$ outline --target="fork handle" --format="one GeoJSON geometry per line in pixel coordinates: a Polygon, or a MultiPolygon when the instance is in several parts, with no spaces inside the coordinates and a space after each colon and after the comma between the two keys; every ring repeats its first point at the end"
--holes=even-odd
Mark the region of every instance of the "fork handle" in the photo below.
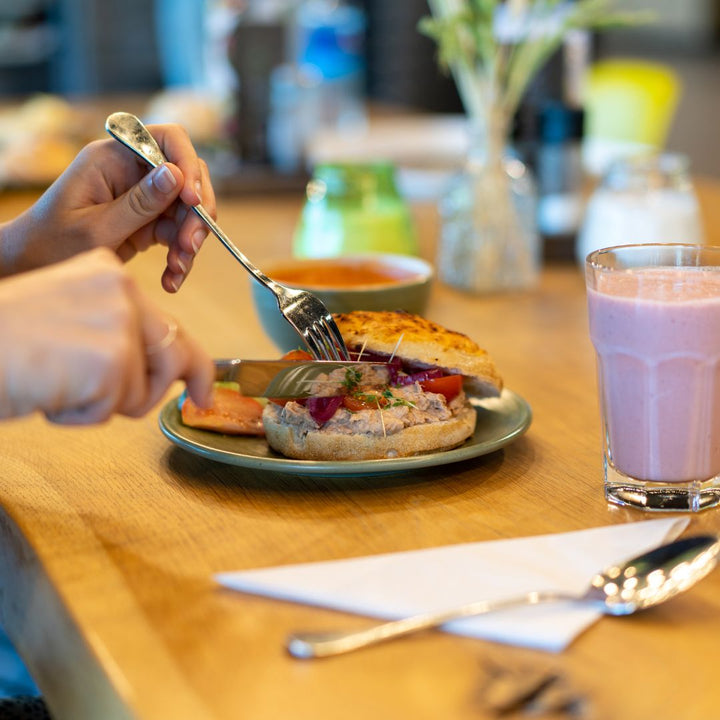
{"type": "MultiPolygon", "coordinates": [[[[105,127],[107,132],[117,140],[135,153],[152,167],[157,167],[168,160],[155,139],[139,118],[129,113],[123,112],[116,112],[107,117],[105,127]]],[[[250,274],[279,297],[280,292],[279,285],[265,275],[241,252],[221,229],[201,204],[190,207],[204,222],[213,233],[250,274]]]]}
{"type": "Polygon", "coordinates": [[[228,250],[243,266],[246,270],[250,273],[260,282],[277,295],[276,283],[263,273],[247,258],[222,230],[201,204],[190,207],[203,221],[212,232],[228,250]]]}

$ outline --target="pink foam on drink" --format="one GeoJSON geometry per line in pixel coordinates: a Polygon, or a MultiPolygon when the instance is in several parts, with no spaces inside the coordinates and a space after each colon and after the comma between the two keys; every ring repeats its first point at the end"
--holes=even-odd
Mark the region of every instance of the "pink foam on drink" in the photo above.
{"type": "Polygon", "coordinates": [[[720,473],[720,268],[665,267],[636,269],[598,274],[595,289],[588,288],[590,334],[598,355],[601,402],[611,461],[617,470],[638,480],[664,482],[705,481],[720,473]]]}

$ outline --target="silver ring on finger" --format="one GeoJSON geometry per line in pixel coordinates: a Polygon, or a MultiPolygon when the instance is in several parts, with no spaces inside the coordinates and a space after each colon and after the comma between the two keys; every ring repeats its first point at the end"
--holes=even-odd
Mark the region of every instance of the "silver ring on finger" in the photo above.
{"type": "Polygon", "coordinates": [[[172,318],[167,318],[167,329],[166,333],[158,342],[150,344],[146,346],[146,355],[152,355],[158,353],[172,345],[176,339],[178,334],[178,323],[172,318]]]}

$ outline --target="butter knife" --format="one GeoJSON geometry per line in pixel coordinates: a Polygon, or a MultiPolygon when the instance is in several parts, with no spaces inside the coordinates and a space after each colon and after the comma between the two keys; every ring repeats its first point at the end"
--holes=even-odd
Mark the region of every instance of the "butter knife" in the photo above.
{"type": "Polygon", "coordinates": [[[215,380],[219,382],[234,382],[239,383],[241,394],[252,397],[300,398],[309,396],[320,375],[339,369],[344,369],[350,372],[362,372],[363,368],[373,367],[388,368],[386,363],[354,361],[311,361],[221,359],[215,361],[215,380]]]}

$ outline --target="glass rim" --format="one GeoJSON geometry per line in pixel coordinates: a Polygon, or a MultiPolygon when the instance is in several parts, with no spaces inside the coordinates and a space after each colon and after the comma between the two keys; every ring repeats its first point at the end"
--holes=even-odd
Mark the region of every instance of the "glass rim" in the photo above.
{"type": "Polygon", "coordinates": [[[683,267],[683,264],[675,262],[631,265],[627,267],[611,267],[599,261],[602,257],[618,257],[622,255],[640,255],[655,249],[664,254],[679,253],[686,251],[689,256],[693,254],[697,257],[700,253],[718,254],[718,264],[720,264],[720,245],[665,242],[655,242],[653,243],[631,243],[600,248],[589,253],[585,259],[585,268],[600,271],[615,271],[628,269],[632,267],[665,266],[683,267]]]}

